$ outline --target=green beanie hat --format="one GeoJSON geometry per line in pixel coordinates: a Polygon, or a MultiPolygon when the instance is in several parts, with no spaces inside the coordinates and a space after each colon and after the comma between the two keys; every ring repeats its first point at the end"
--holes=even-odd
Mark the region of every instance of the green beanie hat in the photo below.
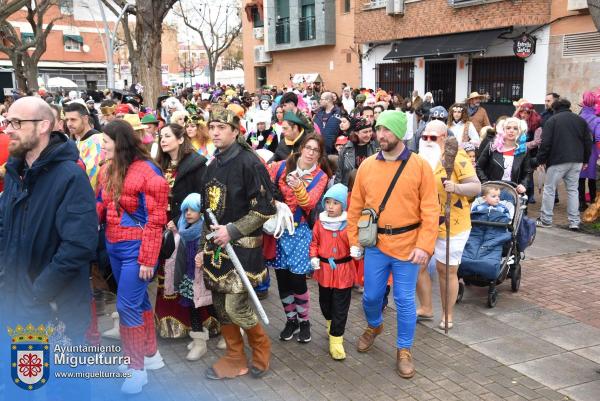
{"type": "Polygon", "coordinates": [[[401,140],[403,139],[406,133],[407,129],[407,118],[405,113],[401,111],[390,110],[386,110],[381,113],[377,119],[375,127],[383,126],[393,132],[396,137],[401,140]]]}

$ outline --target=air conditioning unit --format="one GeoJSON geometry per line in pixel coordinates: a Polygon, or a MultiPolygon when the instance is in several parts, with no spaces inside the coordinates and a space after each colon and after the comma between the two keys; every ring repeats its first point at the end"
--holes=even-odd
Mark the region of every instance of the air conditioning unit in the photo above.
{"type": "Polygon", "coordinates": [[[587,0],[568,0],[567,5],[567,11],[576,11],[585,10],[589,8],[587,0]]]}
{"type": "Polygon", "coordinates": [[[272,59],[270,53],[265,51],[265,46],[260,45],[262,46],[255,46],[254,51],[254,57],[255,63],[271,63],[272,59]]]}
{"type": "Polygon", "coordinates": [[[253,31],[254,38],[259,40],[264,38],[264,27],[260,27],[258,28],[254,28],[253,31]]]}
{"type": "Polygon", "coordinates": [[[386,13],[389,15],[400,15],[404,14],[404,0],[388,0],[387,2],[386,9],[386,13]]]}

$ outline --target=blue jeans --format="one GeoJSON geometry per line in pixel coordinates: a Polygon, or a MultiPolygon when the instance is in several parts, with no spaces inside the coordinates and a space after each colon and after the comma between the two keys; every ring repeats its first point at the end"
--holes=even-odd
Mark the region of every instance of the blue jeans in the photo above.
{"type": "Polygon", "coordinates": [[[363,307],[368,324],[372,327],[379,327],[383,322],[382,309],[383,297],[385,293],[387,281],[391,271],[393,279],[393,291],[397,312],[397,348],[410,348],[413,344],[416,325],[416,313],[415,296],[416,284],[419,270],[419,266],[410,262],[396,259],[383,253],[376,247],[366,248],[365,255],[363,307]]]}
{"type": "Polygon", "coordinates": [[[112,243],[106,242],[107,249],[114,277],[117,283],[117,299],[116,308],[119,314],[121,326],[134,327],[143,325],[142,313],[152,308],[147,291],[149,281],[141,280],[139,277],[140,265],[137,260],[142,241],[136,240],[112,243]]]}

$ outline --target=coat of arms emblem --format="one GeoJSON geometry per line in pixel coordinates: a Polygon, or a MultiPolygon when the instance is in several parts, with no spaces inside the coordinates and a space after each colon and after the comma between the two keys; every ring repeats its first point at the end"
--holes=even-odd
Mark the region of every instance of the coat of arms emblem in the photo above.
{"type": "Polygon", "coordinates": [[[36,328],[32,324],[28,324],[25,328],[18,324],[14,330],[8,327],[8,333],[11,338],[11,374],[13,382],[18,386],[26,390],[35,390],[46,384],[49,378],[50,366],[49,338],[52,333],[52,328],[46,328],[43,324],[36,328]]]}

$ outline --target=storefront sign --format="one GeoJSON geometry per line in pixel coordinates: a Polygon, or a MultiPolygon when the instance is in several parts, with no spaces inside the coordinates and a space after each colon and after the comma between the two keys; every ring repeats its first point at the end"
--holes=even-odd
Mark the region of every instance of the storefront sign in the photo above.
{"type": "Polygon", "coordinates": [[[529,57],[536,52],[535,51],[536,42],[535,38],[528,34],[524,33],[522,36],[514,40],[513,49],[515,56],[524,59],[529,57]]]}

